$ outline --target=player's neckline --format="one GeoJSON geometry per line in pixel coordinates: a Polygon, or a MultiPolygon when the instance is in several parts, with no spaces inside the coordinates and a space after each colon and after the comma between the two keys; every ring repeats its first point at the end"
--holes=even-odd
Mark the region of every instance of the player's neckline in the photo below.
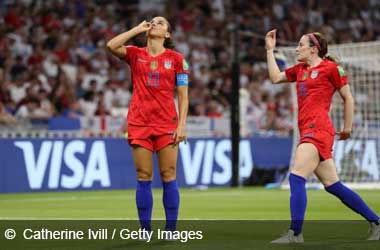
{"type": "Polygon", "coordinates": [[[322,60],[320,63],[312,67],[307,67],[307,70],[310,70],[316,68],[320,66],[324,63],[325,60],[322,60]]]}
{"type": "Polygon", "coordinates": [[[164,48],[163,52],[160,53],[156,55],[155,56],[151,54],[148,50],[148,47],[145,47],[145,50],[148,55],[153,58],[156,58],[164,54],[167,50],[168,49],[164,48]]]}

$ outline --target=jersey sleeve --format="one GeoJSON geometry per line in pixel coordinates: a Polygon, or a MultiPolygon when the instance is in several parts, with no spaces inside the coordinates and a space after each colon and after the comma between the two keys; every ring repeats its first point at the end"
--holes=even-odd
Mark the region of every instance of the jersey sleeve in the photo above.
{"type": "Polygon", "coordinates": [[[287,78],[288,81],[291,82],[295,82],[297,79],[297,75],[301,67],[301,64],[297,64],[293,66],[289,68],[288,67],[285,71],[285,74],[287,78]]]}
{"type": "Polygon", "coordinates": [[[176,86],[187,86],[189,81],[188,78],[189,70],[189,66],[185,58],[180,54],[176,57],[176,65],[175,69],[176,79],[176,86]]]}
{"type": "Polygon", "coordinates": [[[138,47],[129,45],[127,46],[125,46],[126,53],[125,60],[129,65],[133,65],[136,60],[139,49],[138,47]]]}
{"type": "Polygon", "coordinates": [[[330,80],[333,85],[336,89],[339,89],[345,85],[349,83],[348,82],[347,76],[345,70],[339,65],[334,65],[331,70],[330,76],[330,80]]]}

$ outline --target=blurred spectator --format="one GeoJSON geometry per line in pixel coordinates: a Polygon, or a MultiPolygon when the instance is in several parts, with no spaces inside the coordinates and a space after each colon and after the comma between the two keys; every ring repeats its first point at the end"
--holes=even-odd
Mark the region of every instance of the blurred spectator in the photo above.
{"type": "Polygon", "coordinates": [[[223,116],[223,115],[220,111],[221,109],[219,104],[215,100],[211,100],[208,104],[207,111],[207,116],[211,118],[218,118],[223,116]]]}
{"type": "Polygon", "coordinates": [[[92,116],[94,115],[97,108],[97,105],[95,97],[95,92],[93,91],[87,91],[84,95],[79,101],[79,103],[83,112],[83,115],[86,116],[92,116]]]}
{"type": "Polygon", "coordinates": [[[84,114],[81,107],[80,102],[76,100],[74,100],[74,101],[70,103],[68,107],[64,108],[62,115],[69,118],[78,118],[84,115],[84,114]]]}
{"type": "Polygon", "coordinates": [[[26,103],[20,106],[18,110],[17,111],[16,116],[21,118],[25,118],[33,120],[45,120],[51,117],[51,113],[46,112],[45,110],[40,107],[40,103],[38,99],[35,97],[30,97],[26,103]]]}
{"type": "MultiPolygon", "coordinates": [[[[63,115],[74,117],[83,115],[106,114],[125,115],[131,96],[131,82],[126,64],[105,52],[104,45],[111,37],[128,29],[144,19],[148,20],[156,15],[168,16],[175,30],[174,40],[177,50],[184,54],[191,67],[189,91],[190,101],[189,115],[216,117],[230,116],[231,71],[230,66],[233,58],[231,28],[235,17],[231,10],[231,1],[221,0],[176,1],[161,0],[152,5],[150,1],[113,1],[111,5],[105,1],[41,1],[4,1],[0,6],[0,97],[3,110],[24,117],[34,116],[36,111],[41,116],[63,115]]],[[[241,36],[239,55],[241,59],[240,87],[247,92],[245,116],[252,129],[291,131],[293,110],[289,89],[286,85],[272,85],[267,75],[263,37],[268,30],[275,27],[278,31],[278,46],[295,44],[302,34],[312,31],[319,31],[325,34],[330,43],[371,41],[378,40],[380,33],[380,1],[366,0],[329,1],[295,0],[251,1],[236,0],[235,4],[239,29],[246,31],[253,32],[254,36],[241,36]]],[[[145,39],[142,34],[131,42],[137,44],[145,39]]]]}
{"type": "Polygon", "coordinates": [[[112,114],[108,111],[110,110],[107,110],[103,101],[99,101],[98,104],[96,112],[95,110],[95,115],[100,116],[104,116],[112,114]]]}
{"type": "Polygon", "coordinates": [[[27,86],[23,83],[22,79],[17,79],[10,87],[10,94],[11,100],[15,103],[19,103],[22,99],[26,97],[26,90],[27,86]]]}
{"type": "Polygon", "coordinates": [[[1,101],[0,102],[0,125],[11,126],[11,125],[15,125],[17,122],[16,120],[11,113],[8,112],[1,101]]]}

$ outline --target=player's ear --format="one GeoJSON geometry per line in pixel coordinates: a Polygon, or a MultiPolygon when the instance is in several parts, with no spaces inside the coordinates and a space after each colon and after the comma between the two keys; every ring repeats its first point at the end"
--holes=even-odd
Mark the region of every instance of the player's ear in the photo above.
{"type": "Polygon", "coordinates": [[[165,38],[170,38],[170,36],[171,36],[169,32],[166,32],[165,34],[165,38]]]}

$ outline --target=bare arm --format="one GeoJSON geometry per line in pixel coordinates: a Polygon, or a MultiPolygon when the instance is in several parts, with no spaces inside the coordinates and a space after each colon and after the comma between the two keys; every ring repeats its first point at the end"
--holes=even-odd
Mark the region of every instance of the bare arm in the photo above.
{"type": "Polygon", "coordinates": [[[266,44],[265,46],[267,58],[268,70],[269,76],[271,81],[275,84],[288,81],[287,80],[287,76],[286,78],[285,72],[281,72],[276,62],[274,54],[274,50],[276,43],[276,30],[270,30],[266,35],[265,40],[266,44]]]}
{"type": "Polygon", "coordinates": [[[107,49],[114,55],[120,58],[124,58],[126,55],[126,49],[123,47],[125,43],[135,36],[143,32],[148,31],[151,27],[151,23],[149,22],[144,21],[137,26],[131,29],[130,30],[118,35],[107,42],[107,49]]]}
{"type": "Polygon", "coordinates": [[[350,137],[351,135],[352,129],[352,125],[354,110],[354,100],[351,93],[349,85],[346,85],[339,89],[339,93],[343,100],[344,104],[344,127],[342,131],[340,133],[340,139],[344,140],[350,137]]]}
{"type": "Polygon", "coordinates": [[[179,121],[178,126],[176,132],[174,136],[177,143],[181,141],[186,141],[186,120],[188,112],[189,101],[188,96],[188,86],[178,86],[177,89],[178,98],[179,114],[179,121]]]}

